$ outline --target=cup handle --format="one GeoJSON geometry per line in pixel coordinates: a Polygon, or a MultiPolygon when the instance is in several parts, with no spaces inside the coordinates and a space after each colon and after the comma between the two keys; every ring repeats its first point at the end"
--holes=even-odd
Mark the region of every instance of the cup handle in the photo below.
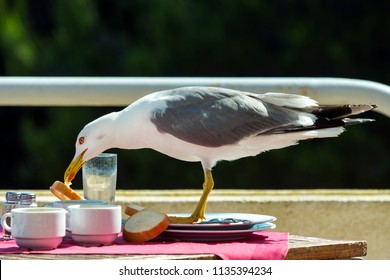
{"type": "Polygon", "coordinates": [[[6,218],[9,217],[10,217],[11,219],[12,215],[9,211],[8,213],[5,213],[1,218],[1,224],[4,229],[10,232],[11,232],[11,228],[6,222],[6,218]]]}

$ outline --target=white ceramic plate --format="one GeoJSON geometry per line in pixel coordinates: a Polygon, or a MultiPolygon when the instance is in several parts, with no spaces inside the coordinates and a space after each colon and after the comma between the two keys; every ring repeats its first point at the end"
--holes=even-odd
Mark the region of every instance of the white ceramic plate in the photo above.
{"type": "MultiPolygon", "coordinates": [[[[271,216],[267,215],[254,214],[242,213],[205,213],[206,221],[201,223],[193,224],[170,224],[168,229],[208,230],[216,230],[239,229],[249,229],[254,225],[268,222],[272,222],[276,221],[276,217],[271,216]]],[[[186,213],[172,213],[167,216],[187,217],[192,214],[186,213]]]]}
{"type": "Polygon", "coordinates": [[[266,230],[273,229],[277,226],[272,223],[267,222],[253,225],[248,229],[240,229],[236,230],[232,229],[228,230],[203,230],[181,229],[168,229],[158,236],[158,240],[170,240],[183,241],[200,242],[223,241],[231,241],[244,239],[254,232],[264,231],[266,230]]]}
{"type": "Polygon", "coordinates": [[[90,204],[94,205],[107,204],[107,202],[102,200],[65,200],[61,201],[56,201],[48,204],[46,207],[58,207],[67,210],[67,207],[73,205],[90,205],[90,204]]]}

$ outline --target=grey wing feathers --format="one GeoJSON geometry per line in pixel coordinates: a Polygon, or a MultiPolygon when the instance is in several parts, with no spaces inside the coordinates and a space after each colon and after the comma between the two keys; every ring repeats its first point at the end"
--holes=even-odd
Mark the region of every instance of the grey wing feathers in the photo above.
{"type": "Polygon", "coordinates": [[[153,111],[151,120],[160,132],[170,134],[178,138],[191,143],[209,147],[218,147],[224,145],[236,143],[242,139],[253,135],[283,133],[294,132],[304,130],[320,129],[370,121],[365,119],[351,120],[355,119],[342,119],[345,117],[373,109],[375,105],[320,106],[313,100],[307,97],[282,93],[252,94],[228,89],[208,87],[188,87],[165,91],[166,108],[153,111]]]}
{"type": "MultiPolygon", "coordinates": [[[[154,111],[151,120],[160,132],[169,133],[178,138],[191,143],[211,147],[216,147],[229,144],[233,144],[248,136],[255,135],[267,132],[277,128],[293,125],[298,125],[302,121],[298,113],[290,109],[263,102],[255,95],[247,94],[238,91],[216,88],[193,87],[177,89],[169,93],[173,96],[180,95],[180,98],[173,98],[167,102],[167,107],[162,110],[158,110],[154,111]]],[[[312,119],[306,120],[311,124],[313,123],[312,119]]],[[[304,112],[301,114],[308,114],[304,112]]]]}

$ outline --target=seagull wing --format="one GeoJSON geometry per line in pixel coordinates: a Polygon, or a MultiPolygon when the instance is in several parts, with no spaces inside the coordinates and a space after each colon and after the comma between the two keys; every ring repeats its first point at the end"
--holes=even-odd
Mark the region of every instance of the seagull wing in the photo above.
{"type": "Polygon", "coordinates": [[[230,144],[234,144],[247,137],[264,133],[281,132],[282,128],[289,129],[297,127],[309,126],[314,124],[316,117],[308,112],[301,111],[298,107],[302,107],[302,102],[312,101],[310,105],[316,103],[307,97],[302,97],[300,104],[295,96],[281,94],[267,95],[257,95],[229,89],[206,87],[187,87],[164,92],[158,96],[166,102],[166,107],[152,111],[151,120],[159,131],[163,133],[168,133],[182,140],[195,144],[210,147],[217,147],[230,144]]]}

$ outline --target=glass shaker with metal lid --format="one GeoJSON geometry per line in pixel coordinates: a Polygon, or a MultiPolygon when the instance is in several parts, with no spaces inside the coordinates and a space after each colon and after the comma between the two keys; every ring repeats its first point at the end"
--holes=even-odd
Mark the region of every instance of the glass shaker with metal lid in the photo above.
{"type": "Polygon", "coordinates": [[[32,192],[22,192],[21,194],[20,192],[20,197],[19,204],[18,208],[37,207],[36,200],[36,194],[32,192]]]}
{"type": "MultiPolygon", "coordinates": [[[[20,198],[20,194],[22,193],[18,192],[10,191],[11,192],[6,192],[6,200],[3,204],[2,213],[3,216],[6,213],[10,212],[12,209],[20,207],[19,206],[20,198]]],[[[6,240],[12,239],[11,233],[8,231],[4,229],[3,228],[2,235],[3,233],[3,238],[6,240]]],[[[10,225],[10,218],[7,218],[6,221],[7,224],[10,225]]]]}

